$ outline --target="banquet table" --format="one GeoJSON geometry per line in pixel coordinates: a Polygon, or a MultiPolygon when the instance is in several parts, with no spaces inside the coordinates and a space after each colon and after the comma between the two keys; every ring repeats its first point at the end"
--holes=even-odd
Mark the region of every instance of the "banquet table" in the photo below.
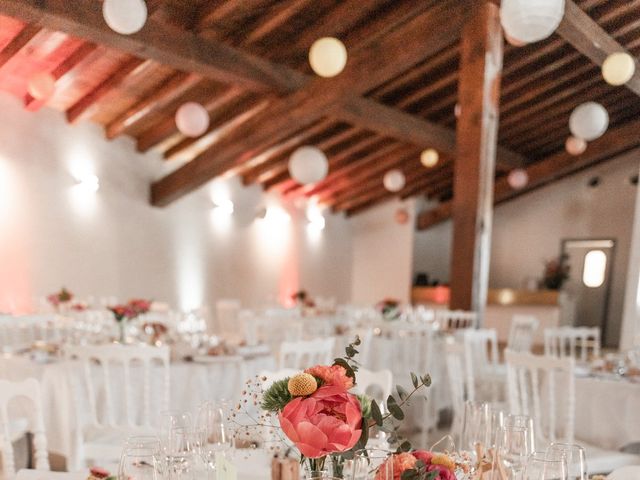
{"type": "Polygon", "coordinates": [[[578,440],[584,441],[602,448],[616,450],[628,444],[640,441],[640,382],[608,376],[594,377],[576,377],[576,402],[575,435],[578,440]]]}
{"type": "MultiPolygon", "coordinates": [[[[68,379],[69,375],[68,364],[61,361],[41,363],[25,357],[0,357],[0,376],[15,381],[30,377],[38,379],[41,383],[45,426],[49,450],[65,457],[70,465],[77,465],[79,428],[84,418],[88,417],[88,408],[77,407],[68,379]]],[[[245,380],[265,370],[275,370],[275,359],[270,355],[262,355],[243,359],[239,362],[237,357],[216,357],[205,363],[189,362],[172,362],[170,366],[170,409],[194,412],[203,401],[238,400],[245,380]]],[[[16,415],[25,414],[19,410],[20,406],[14,405],[16,415]]],[[[153,390],[158,399],[161,394],[153,390]]]]}

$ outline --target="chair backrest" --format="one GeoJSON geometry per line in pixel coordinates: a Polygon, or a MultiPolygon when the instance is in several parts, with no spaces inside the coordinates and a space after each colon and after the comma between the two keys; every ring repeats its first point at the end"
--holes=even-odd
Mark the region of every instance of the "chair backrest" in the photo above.
{"type": "Polygon", "coordinates": [[[562,328],[545,329],[544,336],[545,355],[548,355],[562,358],[567,357],[577,358],[584,363],[588,360],[588,353],[589,349],[597,358],[600,354],[600,329],[596,327],[560,327],[562,328]]]}
{"type": "Polygon", "coordinates": [[[539,320],[534,316],[528,315],[517,314],[512,317],[507,345],[507,348],[512,351],[521,352],[530,352],[533,344],[535,333],[539,325],[539,320]]]}
{"type": "Polygon", "coordinates": [[[69,372],[78,402],[80,394],[80,384],[84,384],[88,401],[91,426],[101,428],[151,427],[151,406],[152,398],[158,398],[157,392],[152,392],[152,376],[161,380],[160,404],[157,411],[167,410],[169,405],[170,381],[169,363],[170,359],[170,351],[167,346],[157,347],[110,344],[95,346],[72,346],[65,348],[65,355],[68,360],[77,359],[80,363],[81,372],[77,362],[68,361],[69,372]],[[133,396],[139,389],[142,384],[142,416],[137,414],[138,410],[135,406],[139,404],[133,396]],[[106,415],[99,415],[98,402],[103,396],[106,410],[106,415]],[[160,365],[160,376],[157,371],[152,372],[151,366],[155,363],[160,365]],[[124,410],[124,419],[117,414],[124,410]]]}
{"type": "Polygon", "coordinates": [[[385,400],[391,395],[393,386],[393,376],[391,371],[387,369],[376,371],[372,371],[360,367],[356,374],[357,383],[353,389],[353,393],[366,394],[377,401],[379,405],[382,405],[385,400]]]}
{"type": "Polygon", "coordinates": [[[508,396],[511,413],[532,416],[536,438],[543,443],[556,442],[573,443],[575,426],[575,381],[574,374],[575,360],[569,357],[563,358],[558,358],[547,356],[539,356],[524,352],[514,352],[506,350],[508,396]]]}
{"type": "Polygon", "coordinates": [[[476,328],[478,321],[477,313],[475,312],[459,310],[446,310],[436,310],[435,315],[436,322],[440,325],[440,327],[446,330],[453,330],[471,328],[476,328]]]}
{"type": "Polygon", "coordinates": [[[218,329],[220,334],[242,335],[244,333],[241,330],[242,325],[238,323],[238,316],[241,306],[239,300],[227,299],[223,299],[216,302],[216,317],[218,329]]]}
{"type": "Polygon", "coordinates": [[[465,395],[464,388],[465,378],[464,368],[465,362],[465,349],[463,344],[455,341],[450,337],[445,345],[446,367],[452,401],[453,416],[452,431],[457,438],[461,435],[464,411],[465,395]]]}
{"type": "MultiPolygon", "coordinates": [[[[498,367],[498,350],[497,333],[495,329],[468,329],[464,331],[463,337],[465,356],[465,370],[467,394],[467,400],[476,400],[476,381],[482,382],[488,377],[493,379],[498,367]]],[[[497,383],[492,382],[492,386],[496,387],[492,393],[491,401],[498,401],[497,383]]]]}
{"type": "Polygon", "coordinates": [[[0,430],[0,452],[2,456],[2,463],[0,467],[0,471],[3,475],[2,478],[11,479],[15,478],[15,463],[9,428],[10,421],[8,404],[15,398],[26,398],[32,403],[29,412],[30,430],[33,435],[33,443],[35,454],[35,469],[40,470],[49,470],[47,443],[45,432],[41,391],[38,381],[33,378],[29,378],[20,382],[13,382],[6,380],[0,380],[0,421],[2,430],[0,430]]]}
{"type": "Polygon", "coordinates": [[[281,343],[278,360],[278,368],[282,369],[287,368],[302,369],[310,367],[317,364],[330,364],[332,360],[332,356],[335,343],[335,337],[329,337],[329,338],[290,342],[286,341],[281,343]]]}

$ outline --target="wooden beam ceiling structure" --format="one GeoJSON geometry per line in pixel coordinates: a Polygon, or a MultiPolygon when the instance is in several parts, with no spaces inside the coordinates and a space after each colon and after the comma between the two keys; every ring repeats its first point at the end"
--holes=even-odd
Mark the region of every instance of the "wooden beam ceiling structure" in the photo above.
{"type": "MultiPolygon", "coordinates": [[[[99,0],[0,0],[0,89],[18,97],[29,111],[47,106],[64,112],[71,123],[87,119],[104,127],[107,138],[130,135],[139,151],[158,151],[175,171],[152,186],[153,196],[157,205],[165,205],[221,174],[240,174],[245,185],[258,184],[289,199],[304,196],[351,216],[389,199],[421,195],[445,201],[453,196],[453,173],[456,161],[455,106],[458,101],[460,31],[475,0],[425,0],[303,0],[147,0],[149,15],[146,26],[135,35],[121,36],[106,27],[99,0]],[[335,36],[343,41],[350,55],[346,70],[333,79],[321,79],[311,72],[306,56],[313,41],[323,36],[335,36]],[[288,158],[295,148],[308,144],[326,149],[331,168],[325,181],[302,187],[289,177],[288,158]],[[189,100],[203,104],[210,116],[210,127],[204,135],[192,140],[179,132],[173,118],[178,107],[189,100]],[[56,78],[56,93],[48,100],[31,99],[26,88],[30,74],[45,70],[56,78]],[[389,193],[381,183],[385,172],[396,167],[406,173],[407,185],[401,192],[389,193]],[[418,162],[421,149],[434,147],[442,154],[439,166],[427,170],[418,162]]],[[[497,179],[516,166],[530,167],[562,151],[568,133],[568,115],[577,104],[589,100],[600,101],[609,111],[612,130],[634,120],[640,113],[638,73],[626,87],[611,87],[603,82],[598,68],[608,53],[625,50],[634,56],[640,55],[640,1],[567,0],[566,15],[556,34],[546,40],[520,48],[505,46],[497,179]]]]}

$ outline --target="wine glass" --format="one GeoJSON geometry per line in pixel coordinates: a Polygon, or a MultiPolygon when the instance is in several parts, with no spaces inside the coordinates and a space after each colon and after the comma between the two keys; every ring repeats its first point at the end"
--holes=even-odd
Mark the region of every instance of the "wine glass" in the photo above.
{"type": "Polygon", "coordinates": [[[497,434],[499,429],[505,425],[505,415],[503,411],[495,406],[491,406],[490,409],[489,436],[489,440],[488,447],[495,447],[496,439],[497,434]]]}
{"type": "Polygon", "coordinates": [[[140,480],[158,480],[158,472],[154,450],[149,448],[133,447],[125,447],[120,460],[118,475],[118,480],[127,480],[133,478],[140,480]]]}
{"type": "Polygon", "coordinates": [[[532,451],[530,445],[529,433],[527,428],[519,427],[505,426],[498,429],[496,436],[496,443],[492,466],[492,480],[496,480],[500,479],[507,480],[519,480],[526,464],[528,458],[532,451]]]}
{"type": "Polygon", "coordinates": [[[382,480],[394,480],[393,461],[387,461],[390,457],[390,452],[385,450],[373,449],[367,449],[365,450],[359,450],[355,452],[352,464],[352,473],[351,480],[371,480],[377,477],[382,480]]]}
{"type": "Polygon", "coordinates": [[[482,451],[490,445],[490,421],[489,404],[467,401],[465,404],[463,429],[462,436],[462,449],[473,452],[477,458],[479,452],[482,455],[482,451]]]}
{"type": "Polygon", "coordinates": [[[209,402],[205,402],[199,409],[196,426],[196,431],[199,443],[201,456],[208,470],[213,471],[215,470],[216,457],[220,455],[227,456],[232,452],[233,444],[233,438],[226,421],[224,409],[216,404],[209,402]]]}
{"type": "Polygon", "coordinates": [[[567,476],[568,480],[588,480],[585,449],[580,446],[575,444],[559,443],[553,442],[547,449],[546,453],[548,459],[558,459],[564,457],[567,465],[567,476]]]}
{"type": "Polygon", "coordinates": [[[567,480],[567,467],[565,458],[562,456],[554,459],[548,458],[546,452],[534,452],[528,459],[524,469],[523,480],[567,480]]]}
{"type": "Polygon", "coordinates": [[[504,419],[504,427],[517,427],[524,428],[528,429],[529,435],[529,445],[532,452],[536,451],[535,446],[535,433],[533,419],[528,415],[524,415],[508,414],[504,419]]]}

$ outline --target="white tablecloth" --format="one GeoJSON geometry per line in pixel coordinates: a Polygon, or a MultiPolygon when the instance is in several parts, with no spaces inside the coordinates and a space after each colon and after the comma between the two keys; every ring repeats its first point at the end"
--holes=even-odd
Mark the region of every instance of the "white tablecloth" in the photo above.
{"type": "Polygon", "coordinates": [[[632,442],[640,442],[640,383],[635,383],[625,380],[587,377],[576,379],[576,409],[575,432],[576,439],[587,442],[598,447],[609,449],[618,449],[632,442]]]}
{"type": "MultiPolygon", "coordinates": [[[[74,459],[77,450],[79,419],[87,417],[87,411],[77,411],[68,380],[68,366],[61,362],[46,364],[36,363],[27,358],[14,357],[0,359],[0,375],[11,380],[21,380],[28,377],[34,377],[41,381],[44,404],[45,425],[49,450],[69,458],[74,459]]],[[[261,356],[244,360],[240,365],[236,362],[228,363],[221,361],[206,364],[178,362],[171,364],[170,408],[195,413],[198,406],[206,400],[238,400],[245,381],[263,370],[274,370],[276,361],[270,356],[261,356]]],[[[160,393],[153,393],[160,399],[160,393]]]]}

